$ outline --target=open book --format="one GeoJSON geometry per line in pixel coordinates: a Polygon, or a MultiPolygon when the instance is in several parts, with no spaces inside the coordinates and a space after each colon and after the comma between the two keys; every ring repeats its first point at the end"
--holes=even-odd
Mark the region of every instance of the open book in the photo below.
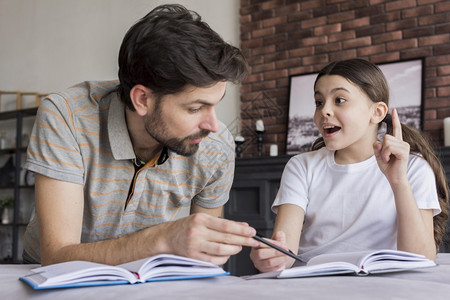
{"type": "Polygon", "coordinates": [[[379,250],[377,251],[370,251],[354,252],[325,254],[319,255],[311,259],[303,266],[293,267],[282,271],[263,273],[255,275],[247,276],[246,279],[270,278],[292,278],[343,274],[362,275],[367,275],[377,273],[395,272],[436,266],[435,262],[426,258],[422,255],[396,250],[379,250]]]}
{"type": "Polygon", "coordinates": [[[179,256],[167,254],[161,254],[152,257],[139,260],[115,266],[108,265],[85,261],[72,261],[50,265],[33,269],[29,274],[19,278],[21,280],[26,282],[35,289],[45,289],[103,285],[132,284],[153,281],[158,281],[188,279],[212,277],[230,274],[220,267],[207,262],[179,256]]]}

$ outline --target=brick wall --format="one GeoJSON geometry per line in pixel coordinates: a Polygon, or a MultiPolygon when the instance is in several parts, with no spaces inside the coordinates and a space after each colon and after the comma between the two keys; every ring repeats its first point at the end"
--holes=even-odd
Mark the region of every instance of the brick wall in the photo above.
{"type": "Polygon", "coordinates": [[[255,129],[255,120],[262,119],[265,126],[263,156],[269,155],[269,144],[278,144],[280,154],[285,154],[288,110],[289,106],[289,75],[317,72],[328,63],[334,60],[360,57],[377,64],[424,57],[425,63],[423,130],[432,140],[436,146],[443,146],[443,118],[450,116],[450,1],[426,0],[404,0],[396,1],[374,0],[296,0],[240,0],[241,46],[250,64],[251,72],[241,88],[241,121],[239,130],[246,140],[243,149],[243,157],[257,156],[255,129]]]}

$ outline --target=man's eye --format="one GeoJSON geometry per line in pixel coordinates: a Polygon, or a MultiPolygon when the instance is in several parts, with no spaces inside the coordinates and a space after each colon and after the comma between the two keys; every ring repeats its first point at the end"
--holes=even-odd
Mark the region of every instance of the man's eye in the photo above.
{"type": "Polygon", "coordinates": [[[189,112],[191,113],[195,113],[199,112],[201,108],[189,108],[189,112]]]}
{"type": "Polygon", "coordinates": [[[347,100],[341,97],[337,97],[335,100],[335,103],[340,104],[344,103],[344,102],[347,100]]]}

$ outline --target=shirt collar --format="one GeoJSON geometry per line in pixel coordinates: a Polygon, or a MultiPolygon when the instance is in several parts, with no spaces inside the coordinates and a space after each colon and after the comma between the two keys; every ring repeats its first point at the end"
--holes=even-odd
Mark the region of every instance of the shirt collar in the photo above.
{"type": "Polygon", "coordinates": [[[169,157],[169,151],[167,147],[165,146],[164,146],[161,152],[157,162],[156,164],[158,165],[162,165],[169,157]]]}
{"type": "MultiPolygon", "coordinates": [[[[125,111],[125,106],[116,93],[115,92],[111,99],[110,106],[108,117],[108,126],[109,140],[112,152],[114,159],[118,160],[129,159],[136,160],[136,157],[129,134],[126,122],[125,111]]],[[[168,159],[169,155],[169,151],[167,147],[163,147],[156,164],[161,166],[168,159]]]]}
{"type": "Polygon", "coordinates": [[[125,113],[125,107],[119,97],[118,93],[112,93],[112,97],[108,114],[108,133],[110,145],[114,159],[118,160],[129,159],[135,159],[135,154],[133,149],[126,122],[125,113]]]}

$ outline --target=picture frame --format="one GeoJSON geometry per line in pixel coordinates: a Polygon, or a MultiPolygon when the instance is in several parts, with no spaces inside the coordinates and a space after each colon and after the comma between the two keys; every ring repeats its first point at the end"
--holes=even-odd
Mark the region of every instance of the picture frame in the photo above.
{"type": "MultiPolygon", "coordinates": [[[[415,59],[398,61],[378,64],[387,79],[390,90],[390,98],[389,107],[391,112],[393,108],[397,108],[401,123],[409,125],[417,129],[422,130],[423,126],[424,72],[425,68],[424,63],[424,58],[417,58],[415,59]]],[[[320,135],[319,131],[315,125],[313,119],[315,108],[313,86],[318,73],[319,72],[293,75],[289,77],[290,86],[288,123],[286,145],[286,154],[290,155],[308,151],[310,150],[313,143],[320,135]]]]}

